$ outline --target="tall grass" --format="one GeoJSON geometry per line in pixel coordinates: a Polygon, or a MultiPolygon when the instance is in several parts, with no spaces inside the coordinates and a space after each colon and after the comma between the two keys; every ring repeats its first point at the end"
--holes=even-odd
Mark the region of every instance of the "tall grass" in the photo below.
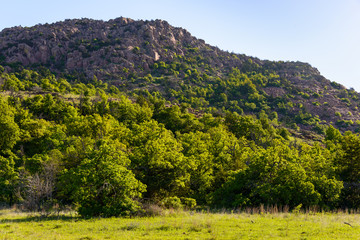
{"type": "Polygon", "coordinates": [[[342,209],[336,211],[328,212],[315,208],[301,209],[297,212],[290,211],[287,206],[262,206],[230,211],[221,208],[215,212],[205,209],[192,210],[162,209],[155,205],[149,205],[147,213],[143,215],[125,218],[101,218],[83,219],[71,212],[64,212],[57,216],[43,217],[39,214],[33,213],[25,213],[16,208],[0,210],[0,240],[5,239],[360,239],[360,216],[357,211],[342,209]]]}

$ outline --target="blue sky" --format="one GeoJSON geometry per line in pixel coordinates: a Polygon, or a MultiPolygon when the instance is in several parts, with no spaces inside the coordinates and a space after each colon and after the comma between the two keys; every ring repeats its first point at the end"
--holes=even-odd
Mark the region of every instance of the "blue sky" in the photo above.
{"type": "Polygon", "coordinates": [[[131,18],[148,20],[155,19],[162,19],[168,21],[171,25],[187,29],[192,35],[220,48],[231,52],[242,53],[262,59],[307,62],[316,68],[327,78],[360,91],[360,0],[216,0],[183,0],[179,1],[167,0],[103,0],[99,1],[91,0],[64,0],[60,1],[38,0],[14,0],[1,2],[0,30],[7,27],[18,26],[31,26],[41,23],[50,23],[66,19],[83,17],[106,20],[122,16],[131,18]]]}

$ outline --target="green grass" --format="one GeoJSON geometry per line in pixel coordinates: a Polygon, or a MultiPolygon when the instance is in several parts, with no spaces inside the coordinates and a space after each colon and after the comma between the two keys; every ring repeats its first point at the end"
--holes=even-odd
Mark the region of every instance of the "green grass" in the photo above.
{"type": "Polygon", "coordinates": [[[149,217],[123,218],[83,219],[70,214],[60,216],[44,217],[17,212],[13,210],[0,210],[0,240],[11,239],[322,239],[360,239],[360,215],[356,214],[335,213],[299,214],[289,213],[255,214],[240,213],[236,214],[214,213],[198,213],[186,212],[168,213],[163,216],[149,217]]]}

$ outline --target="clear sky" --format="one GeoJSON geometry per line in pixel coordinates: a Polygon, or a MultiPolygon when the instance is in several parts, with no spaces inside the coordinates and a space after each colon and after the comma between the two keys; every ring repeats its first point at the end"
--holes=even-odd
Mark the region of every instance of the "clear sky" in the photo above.
{"type": "Polygon", "coordinates": [[[45,0],[3,0],[0,5],[0,30],[7,27],[18,26],[31,26],[41,23],[50,23],[67,19],[84,17],[89,18],[107,20],[122,16],[131,18],[148,20],[155,19],[162,19],[168,21],[171,25],[187,29],[192,35],[220,48],[231,52],[242,53],[262,59],[307,62],[318,69],[326,78],[340,83],[349,88],[353,87],[360,92],[360,0],[177,0],[126,0],[70,0],[55,1],[45,0]]]}

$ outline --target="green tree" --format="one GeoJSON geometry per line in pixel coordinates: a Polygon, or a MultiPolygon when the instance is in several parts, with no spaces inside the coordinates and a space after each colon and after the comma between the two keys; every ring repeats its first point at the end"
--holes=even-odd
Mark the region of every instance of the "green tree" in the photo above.
{"type": "MultiPolygon", "coordinates": [[[[294,207],[300,204],[304,206],[321,205],[328,203],[336,203],[339,197],[342,187],[342,183],[336,180],[330,175],[323,171],[321,174],[316,175],[305,170],[313,167],[321,170],[325,170],[318,167],[322,164],[315,164],[303,157],[299,156],[297,151],[279,142],[278,142],[275,147],[271,147],[265,150],[257,150],[253,156],[248,168],[238,173],[220,189],[214,194],[213,203],[220,206],[233,207],[256,206],[261,204],[270,205],[286,205],[294,207]]],[[[319,159],[313,161],[316,162],[321,160],[319,159]]]]}
{"type": "Polygon", "coordinates": [[[15,188],[17,184],[18,178],[18,174],[15,170],[15,164],[12,158],[13,157],[6,158],[2,156],[0,156],[0,202],[11,204],[15,203],[15,188]]]}
{"type": "Polygon", "coordinates": [[[180,136],[179,140],[182,144],[183,148],[183,153],[189,162],[195,163],[193,167],[190,171],[190,181],[188,193],[188,196],[195,198],[198,203],[205,203],[206,197],[213,189],[215,180],[214,173],[214,157],[209,151],[211,138],[210,134],[201,132],[189,132],[191,133],[186,133],[180,136]]]}
{"type": "Polygon", "coordinates": [[[138,200],[141,196],[141,193],[145,191],[145,185],[138,181],[133,173],[128,168],[130,162],[125,153],[113,146],[104,144],[97,150],[93,150],[87,153],[86,156],[77,167],[64,172],[60,178],[60,182],[59,187],[61,188],[62,194],[70,196],[70,198],[78,207],[79,214],[83,216],[101,216],[105,217],[114,216],[125,216],[133,214],[140,210],[140,206],[138,200]]]}
{"type": "Polygon", "coordinates": [[[194,167],[192,162],[185,158],[181,152],[182,148],[181,144],[175,139],[171,131],[165,129],[163,125],[151,120],[138,125],[133,125],[132,133],[128,136],[129,148],[129,157],[131,160],[131,167],[139,180],[147,185],[147,190],[146,197],[155,198],[160,198],[168,196],[181,196],[186,193],[190,179],[189,170],[194,167]]]}
{"type": "Polygon", "coordinates": [[[340,143],[333,149],[336,153],[336,157],[335,161],[340,179],[344,182],[344,188],[342,194],[342,206],[353,208],[358,208],[360,205],[360,136],[347,132],[343,137],[340,143]]]}
{"type": "Polygon", "coordinates": [[[77,116],[65,119],[65,123],[67,128],[67,131],[69,135],[85,137],[89,137],[93,139],[102,139],[108,137],[113,134],[115,134],[117,130],[120,126],[119,122],[110,115],[101,116],[98,114],[93,114],[91,115],[81,116],[77,116]]]}
{"type": "Polygon", "coordinates": [[[358,182],[360,179],[360,136],[353,134],[348,134],[343,137],[341,142],[341,146],[342,154],[338,157],[337,162],[340,174],[341,180],[348,182],[358,182]]]}
{"type": "Polygon", "coordinates": [[[246,163],[251,157],[251,153],[252,151],[249,146],[253,147],[253,144],[248,141],[243,137],[238,139],[230,132],[226,130],[225,126],[221,126],[210,129],[208,132],[210,136],[210,140],[207,142],[209,151],[214,158],[213,162],[214,166],[214,190],[218,188],[227,181],[229,176],[234,172],[246,167],[246,163]]]}
{"type": "Polygon", "coordinates": [[[166,128],[174,132],[179,131],[183,133],[188,132],[199,130],[201,130],[203,126],[201,122],[198,121],[193,114],[190,114],[186,112],[182,112],[179,106],[175,105],[161,111],[161,112],[153,117],[159,122],[164,124],[166,128]]]}
{"type": "Polygon", "coordinates": [[[11,149],[16,143],[19,140],[20,136],[20,131],[19,126],[15,123],[14,118],[14,113],[15,109],[7,104],[3,99],[4,98],[0,97],[0,152],[6,150],[11,149]]]}
{"type": "Polygon", "coordinates": [[[272,145],[272,140],[275,136],[275,132],[274,128],[270,125],[268,120],[263,119],[259,120],[252,116],[240,116],[240,114],[227,112],[225,119],[225,124],[228,128],[230,132],[231,132],[238,138],[244,137],[248,140],[252,141],[258,145],[266,147],[267,146],[272,145]]]}
{"type": "Polygon", "coordinates": [[[122,96],[119,101],[113,101],[109,103],[109,110],[110,114],[116,118],[119,122],[123,122],[125,124],[140,123],[145,121],[149,121],[151,118],[153,113],[151,109],[145,104],[141,106],[139,104],[133,103],[128,99],[126,97],[122,96]]]}
{"type": "Polygon", "coordinates": [[[335,142],[339,142],[341,140],[342,136],[339,130],[335,128],[331,125],[327,128],[327,129],[325,133],[326,133],[325,138],[325,140],[329,140],[335,142]]]}

